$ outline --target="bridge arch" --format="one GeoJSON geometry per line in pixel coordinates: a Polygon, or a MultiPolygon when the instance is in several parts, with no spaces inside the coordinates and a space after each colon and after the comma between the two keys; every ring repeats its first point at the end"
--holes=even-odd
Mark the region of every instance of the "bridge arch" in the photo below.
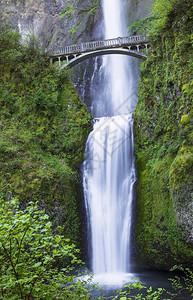
{"type": "Polygon", "coordinates": [[[82,62],[88,59],[88,58],[105,55],[114,54],[118,54],[136,57],[137,58],[145,60],[148,57],[144,53],[131,50],[122,48],[115,48],[113,49],[109,49],[97,50],[90,52],[84,53],[76,56],[67,62],[62,65],[60,62],[60,70],[61,70],[66,67],[73,67],[81,62],[82,62]]]}

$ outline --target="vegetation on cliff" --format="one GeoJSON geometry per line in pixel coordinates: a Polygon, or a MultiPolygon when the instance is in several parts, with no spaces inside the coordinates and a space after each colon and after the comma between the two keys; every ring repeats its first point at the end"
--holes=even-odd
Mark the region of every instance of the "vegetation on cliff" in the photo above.
{"type": "MultiPolygon", "coordinates": [[[[154,6],[154,15],[144,21],[144,28],[149,31],[149,35],[151,42],[151,48],[147,60],[141,66],[141,74],[139,88],[139,100],[134,114],[135,122],[135,150],[138,175],[136,213],[137,220],[136,231],[136,241],[138,249],[138,259],[145,265],[167,269],[174,264],[180,264],[193,267],[192,263],[193,259],[193,201],[192,197],[193,187],[192,179],[193,171],[193,134],[192,127],[193,109],[192,105],[193,95],[193,60],[192,56],[193,38],[192,32],[193,20],[193,7],[189,0],[167,0],[163,1],[157,0],[154,6]]],[[[142,30],[141,21],[138,28],[135,23],[133,28],[142,30]]]]}
{"type": "Polygon", "coordinates": [[[91,119],[86,107],[80,100],[70,80],[66,71],[58,72],[56,68],[51,65],[48,57],[39,51],[37,41],[32,37],[27,45],[21,45],[19,33],[11,31],[8,27],[1,26],[0,31],[0,103],[1,107],[0,116],[0,190],[10,199],[14,196],[18,196],[23,203],[39,200],[39,202],[49,213],[56,225],[63,224],[66,236],[77,242],[80,237],[80,224],[77,207],[80,200],[77,195],[77,187],[79,179],[78,170],[83,159],[85,142],[91,127],[91,119]]]}

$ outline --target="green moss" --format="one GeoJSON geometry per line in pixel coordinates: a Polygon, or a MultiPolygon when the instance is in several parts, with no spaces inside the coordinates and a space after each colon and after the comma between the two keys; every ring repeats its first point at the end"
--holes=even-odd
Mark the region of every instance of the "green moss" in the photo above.
{"type": "Polygon", "coordinates": [[[193,13],[189,0],[177,1],[164,12],[164,17],[159,23],[159,15],[150,32],[151,46],[151,52],[147,59],[141,66],[141,72],[138,103],[134,114],[135,122],[135,149],[137,164],[138,179],[137,190],[136,219],[136,242],[138,246],[138,260],[146,265],[162,269],[168,269],[174,264],[183,264],[187,266],[192,266],[193,252],[192,248],[193,242],[190,237],[192,229],[191,205],[193,185],[192,180],[193,171],[192,142],[193,133],[191,121],[192,115],[192,72],[193,68],[191,35],[192,19],[187,17],[193,13]]]}
{"type": "Polygon", "coordinates": [[[189,115],[185,114],[187,115],[183,115],[181,118],[181,124],[184,126],[190,123],[190,120],[189,115]]]}
{"type": "MultiPolygon", "coordinates": [[[[182,147],[178,154],[175,158],[173,162],[170,167],[170,171],[169,175],[170,185],[173,191],[181,190],[182,186],[180,185],[184,185],[185,182],[187,185],[192,183],[193,163],[193,155],[192,151],[190,152],[183,147],[182,147]]],[[[186,200],[185,198],[184,201],[186,200]]]]}
{"type": "Polygon", "coordinates": [[[74,8],[74,5],[69,3],[68,4],[65,10],[63,10],[60,14],[60,18],[63,19],[64,17],[67,18],[71,17],[73,15],[74,11],[73,6],[74,8]]]}
{"type": "Polygon", "coordinates": [[[91,129],[91,118],[86,107],[80,100],[69,78],[67,70],[59,73],[50,63],[49,59],[37,49],[31,46],[27,47],[20,46],[19,35],[1,26],[0,39],[0,66],[2,71],[0,75],[0,104],[1,108],[0,115],[0,190],[10,196],[18,196],[23,202],[39,200],[41,204],[51,215],[55,225],[63,224],[66,236],[76,243],[80,242],[80,221],[78,215],[78,209],[80,201],[77,191],[79,184],[79,171],[84,155],[84,148],[87,137],[91,129]]]}

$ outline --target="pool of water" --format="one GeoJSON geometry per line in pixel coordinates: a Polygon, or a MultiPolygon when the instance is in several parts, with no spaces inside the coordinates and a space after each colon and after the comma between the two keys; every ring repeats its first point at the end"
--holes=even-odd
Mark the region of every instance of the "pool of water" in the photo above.
{"type": "MultiPolygon", "coordinates": [[[[153,290],[157,290],[159,288],[163,288],[167,291],[172,293],[176,291],[172,288],[172,284],[169,278],[173,278],[176,276],[180,277],[181,275],[178,273],[171,272],[155,271],[137,271],[133,273],[126,273],[106,274],[102,274],[93,276],[93,282],[98,284],[102,289],[102,291],[95,291],[93,298],[98,297],[103,294],[107,299],[111,299],[117,295],[116,291],[122,289],[125,284],[133,283],[137,281],[140,281],[142,285],[148,287],[152,286],[153,290]]],[[[169,294],[165,292],[160,298],[160,299],[164,300],[168,299],[183,300],[193,300],[193,298],[182,288],[181,293],[172,298],[169,294]]],[[[137,295],[139,292],[135,290],[133,290],[130,295],[133,296],[137,295]]],[[[143,293],[142,290],[139,293],[143,293]]],[[[145,296],[145,291],[144,294],[145,296]]]]}

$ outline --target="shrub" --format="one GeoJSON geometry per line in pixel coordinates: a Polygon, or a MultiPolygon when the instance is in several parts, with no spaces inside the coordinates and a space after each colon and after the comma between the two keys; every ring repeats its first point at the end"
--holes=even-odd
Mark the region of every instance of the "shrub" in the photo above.
{"type": "Polygon", "coordinates": [[[38,210],[37,204],[31,203],[23,210],[20,209],[18,200],[15,197],[8,201],[1,195],[0,200],[0,299],[13,299],[17,300],[26,299],[78,299],[89,299],[89,294],[88,290],[85,286],[85,282],[78,280],[74,282],[75,276],[70,275],[75,266],[80,265],[81,261],[77,257],[78,252],[72,243],[59,234],[53,235],[52,230],[52,225],[47,214],[43,211],[38,210]],[[65,264],[60,270],[57,264],[62,260],[65,264]]]}

